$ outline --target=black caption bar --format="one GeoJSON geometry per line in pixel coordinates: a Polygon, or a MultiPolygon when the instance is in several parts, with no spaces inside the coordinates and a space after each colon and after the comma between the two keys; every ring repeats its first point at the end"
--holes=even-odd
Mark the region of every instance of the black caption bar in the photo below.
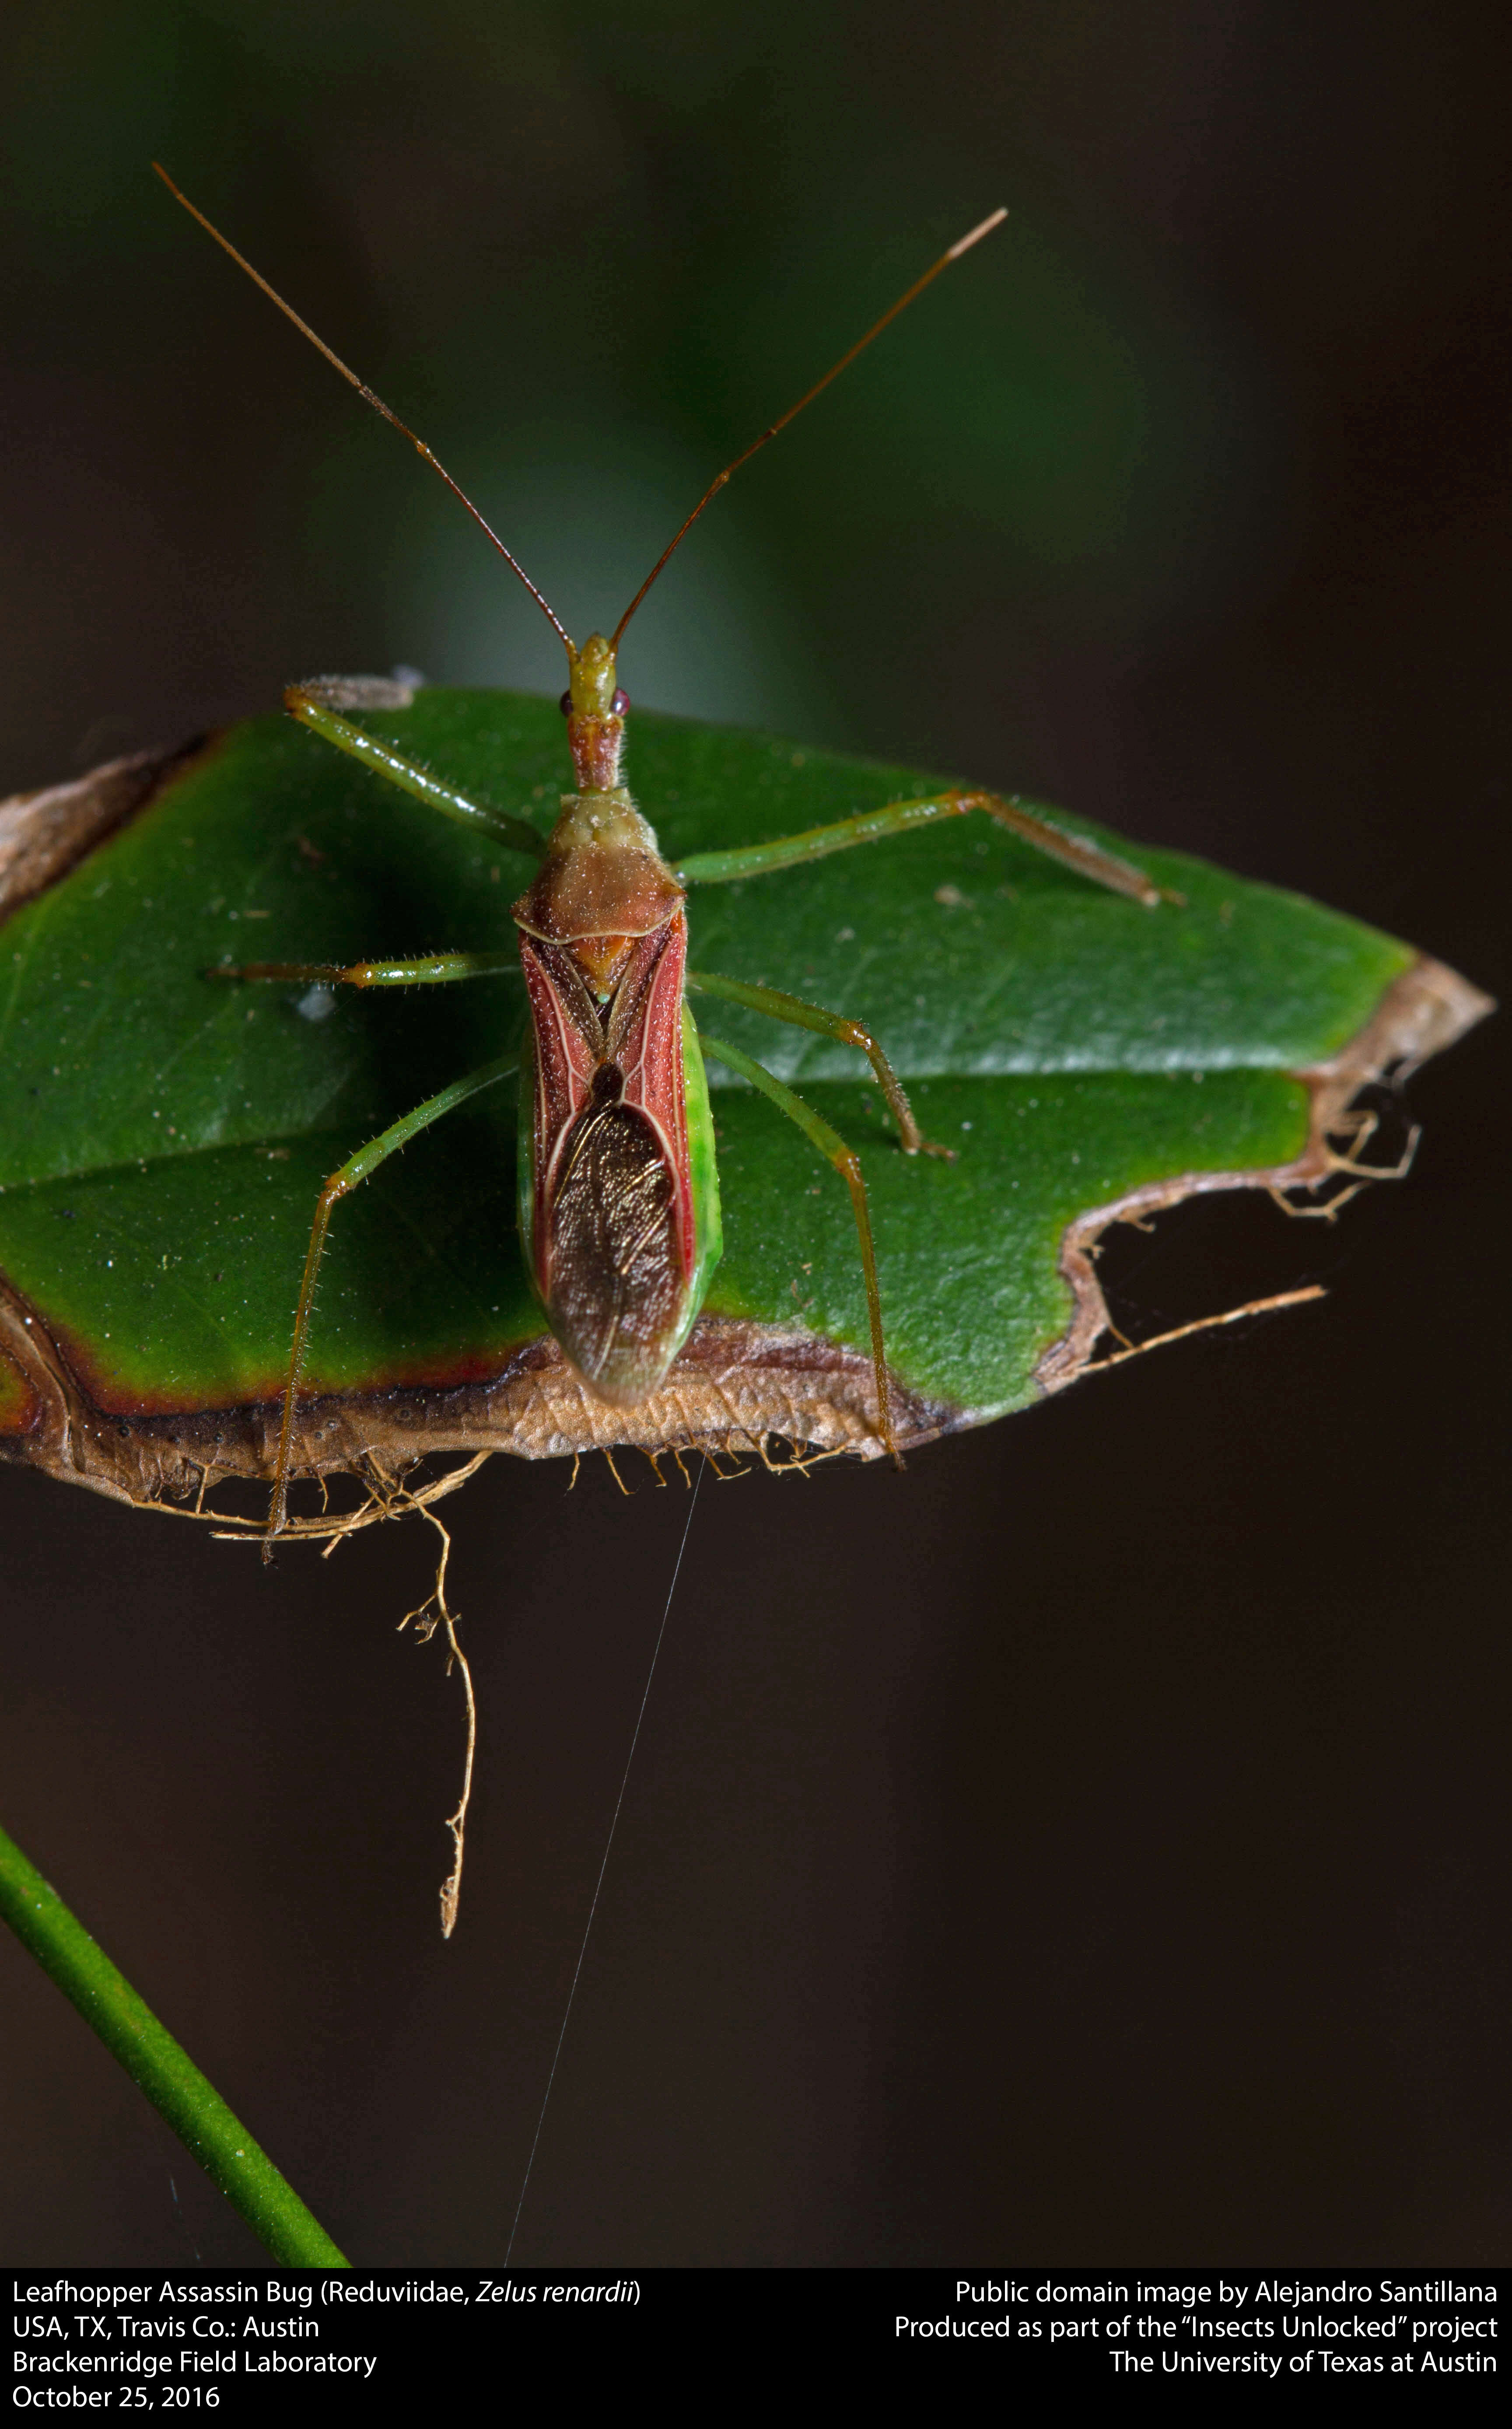
{"type": "Polygon", "coordinates": [[[1406,2379],[1469,2399],[1496,2386],[1510,2273],[1484,2269],[1077,2270],[702,2271],[698,2270],[179,2271],[8,2270],[11,2413],[189,2411],[258,2422],[290,2403],[322,2418],[364,2420],[411,2395],[433,2401],[457,2371],[508,2371],[521,2358],[687,2359],[690,2337],[737,2333],[759,2371],[826,2354],[846,2371],[876,2362],[932,2383],[986,2370],[1005,2391],[1076,2382],[1220,2390],[1237,2383],[1361,2389],[1406,2379]]]}

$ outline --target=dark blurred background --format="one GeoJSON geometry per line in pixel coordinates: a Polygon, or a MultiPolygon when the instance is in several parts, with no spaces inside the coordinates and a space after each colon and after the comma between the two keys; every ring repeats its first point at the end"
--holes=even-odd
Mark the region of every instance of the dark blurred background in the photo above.
{"type": "MultiPolygon", "coordinates": [[[[1012,218],[721,499],[637,622],[622,672],[635,700],[1004,781],[1356,911],[1497,986],[1506,857],[1508,47],[1504,9],[1270,0],[938,0],[934,7],[497,0],[176,6],[58,0],[4,22],[3,790],[270,704],[292,675],[413,662],[435,678],[560,687],[556,645],[454,505],[172,205],[146,168],[154,155],[439,452],[575,627],[613,618],[705,480],[945,244],[1001,199],[1012,218]]],[[[1326,1305],[1170,1351],[890,1472],[704,1482],[515,2255],[520,2260],[1507,2259],[1504,1554],[1490,1456],[1503,1372],[1495,1023],[1413,1083],[1426,1133],[1414,1176],[1322,1226],[1241,1200],[1194,1206],[1118,1250],[1117,1307],[1142,1332],[1306,1279],[1327,1283],[1326,1305]]],[[[443,1947],[434,1917],[461,1747],[457,1686],[393,1624],[429,1580],[420,1528],[278,1563],[15,1471],[0,1474],[0,1811],[356,2259],[500,2261],[687,1506],[682,1491],[499,1461],[453,1505],[454,1575],[485,1727],[461,1928],[443,1947]]],[[[0,2249],[21,2260],[244,2261],[255,2245],[50,1987],[10,1943],[0,1948],[0,2249]]]]}

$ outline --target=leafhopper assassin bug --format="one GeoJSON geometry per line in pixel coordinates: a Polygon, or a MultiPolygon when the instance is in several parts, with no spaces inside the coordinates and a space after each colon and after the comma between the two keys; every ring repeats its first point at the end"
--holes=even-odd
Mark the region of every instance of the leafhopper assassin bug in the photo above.
{"type": "Polygon", "coordinates": [[[362,1147],[328,1178],[318,1201],[297,1308],[267,1539],[286,1527],[295,1418],[320,1267],[334,1207],[398,1148],[477,1093],[520,1074],[519,1222],[527,1273],[554,1337],[586,1385],[611,1406],[632,1406],[658,1388],[695,1323],[721,1252],[719,1190],[704,1056],[720,1061],[779,1106],[844,1179],[851,1198],[868,1307],[879,1443],[896,1461],[881,1308],[865,1181],[857,1153],[810,1106],[748,1055],[695,1026],[687,996],[731,1001],[854,1046],[868,1058],[907,1154],[950,1155],[923,1136],[883,1048],[863,1024],[774,989],[687,967],[687,889],[767,874],[924,824],[978,811],[1085,877],[1152,907],[1162,898],[1148,875],[1014,798],[961,787],[888,804],[803,834],[668,863],[620,775],[628,701],[617,681],[618,652],[630,622],[692,525],[736,471],[801,412],[938,276],[1003,222],[1000,208],[950,246],[803,395],[716,475],[660,556],[609,637],[595,632],[579,647],[536,586],[427,446],[302,320],[158,167],[168,190],[374,410],[399,430],[458,498],[547,618],[567,651],[568,682],[561,702],[576,784],[550,834],[465,795],[353,721],[349,712],[392,704],[391,687],[362,679],[307,681],[285,693],[288,713],[324,739],[434,809],[535,863],[534,877],[512,907],[517,951],[462,951],[347,966],[268,962],[222,967],[211,977],[374,987],[441,983],[474,977],[524,976],[529,1017],[524,1049],[467,1073],[362,1147]]]}

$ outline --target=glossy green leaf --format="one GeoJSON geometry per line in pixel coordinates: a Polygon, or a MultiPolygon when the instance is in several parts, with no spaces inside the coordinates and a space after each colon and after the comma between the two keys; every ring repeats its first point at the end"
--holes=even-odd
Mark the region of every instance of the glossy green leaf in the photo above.
{"type": "MultiPolygon", "coordinates": [[[[225,1408],[278,1394],[315,1190],[355,1145],[452,1077],[503,1051],[521,1027],[522,991],[514,980],[365,996],[216,983],[207,967],[250,957],[335,961],[504,943],[529,865],[428,813],[279,717],[240,725],[185,767],[139,815],[0,929],[0,1270],[100,1410],[121,1415],[225,1408]]],[[[1149,912],[1046,862],[982,819],[967,818],[757,881],[697,891],[690,907],[694,965],[776,985],[868,1021],[895,1061],[928,1132],[959,1151],[953,1164],[900,1156],[861,1056],[824,1039],[706,1001],[699,1016],[800,1089],[863,1152],[872,1195],[891,1362],[903,1382],[954,1410],[995,1415],[1032,1397],[1034,1365],[1067,1325],[1071,1292],[1058,1266],[1066,1226],[1081,1213],[1173,1176],[1285,1165],[1307,1141],[1309,1093],[1298,1078],[1360,1033],[1414,956],[1407,947],[1335,913],[1183,857],[1124,846],[1187,901],[1149,912]]],[[[413,1145],[339,1211],[317,1313],[308,1382],[329,1392],[484,1379],[542,1328],[520,1269],[513,1203],[515,1107],[501,1089],[413,1145]]],[[[728,1248],[709,1309],[865,1347],[865,1312],[846,1191],[773,1108],[713,1068],[728,1248]]],[[[628,773],[668,856],[786,834],[928,788],[918,774],[637,713],[628,773]]],[[[530,697],[436,689],[368,723],[481,798],[549,826],[568,765],[555,704],[530,697]]],[[[0,1427],[25,1423],[14,1384],[0,1427]]]]}

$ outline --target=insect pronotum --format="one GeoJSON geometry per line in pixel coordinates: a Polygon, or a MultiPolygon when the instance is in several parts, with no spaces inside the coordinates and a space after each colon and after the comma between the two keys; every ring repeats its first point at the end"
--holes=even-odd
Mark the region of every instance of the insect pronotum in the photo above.
{"type": "Polygon", "coordinates": [[[619,773],[629,700],[617,683],[617,653],[630,621],[692,525],[738,468],[797,416],[905,307],[1007,217],[998,208],[943,254],[801,397],[716,475],[649,573],[609,637],[595,632],[579,648],[535,585],[423,441],[336,355],[155,164],[168,190],[374,410],[400,430],[464,505],[550,620],[567,654],[568,684],[561,702],[576,782],[550,835],[468,798],[355,724],[342,711],[384,705],[391,687],[360,680],[319,679],[290,687],[284,704],[298,721],[431,807],[536,862],[534,877],[512,908],[518,951],[464,951],[349,966],[262,962],[219,968],[214,978],[395,987],[523,972],[530,1017],[523,1049],[467,1073],[357,1149],[326,1181],[317,1202],[295,1320],[265,1547],[285,1528],[300,1388],[320,1268],[333,1208],[394,1152],[460,1103],[520,1071],[519,1221],[527,1274],[557,1342],[588,1388],[612,1406],[632,1406],[658,1388],[696,1321],[722,1250],[718,1179],[703,1055],[711,1054],[772,1099],[835,1167],[850,1190],[869,1316],[879,1440],[896,1461],[876,1260],[864,1178],[856,1152],[802,1099],[742,1050],[697,1029],[686,1000],[689,992],[742,1005],[857,1047],[870,1061],[907,1153],[950,1154],[924,1138],[883,1049],[863,1024],[776,990],[686,967],[686,888],[764,875],[927,823],[978,810],[1085,877],[1154,907],[1161,892],[1143,871],[1032,812],[1015,798],[962,787],[891,803],[800,834],[666,863],[619,773]]]}

